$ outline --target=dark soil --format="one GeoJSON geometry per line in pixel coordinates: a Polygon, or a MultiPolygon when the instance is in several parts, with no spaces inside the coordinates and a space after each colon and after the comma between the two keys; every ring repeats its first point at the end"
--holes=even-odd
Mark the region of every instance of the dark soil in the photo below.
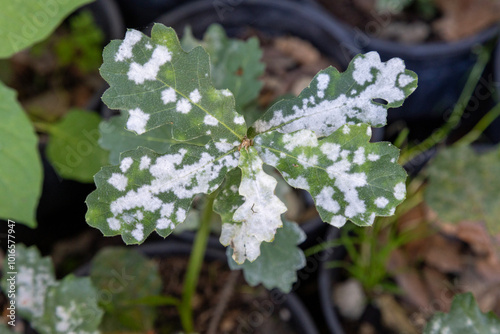
{"type": "MultiPolygon", "coordinates": [[[[195,329],[198,333],[208,333],[208,328],[216,329],[215,333],[252,333],[256,334],[275,333],[292,333],[296,332],[285,322],[291,318],[288,310],[279,308],[279,304],[275,304],[269,292],[261,286],[253,288],[247,285],[240,271],[230,271],[225,264],[218,262],[205,263],[203,265],[195,296],[193,300],[193,306],[195,329]],[[212,323],[219,316],[219,321],[212,323]]],[[[163,295],[181,297],[183,281],[188,259],[179,257],[178,258],[156,259],[159,263],[160,272],[163,282],[163,295]]],[[[161,307],[156,325],[157,333],[171,333],[181,329],[179,316],[176,307],[161,307]]]]}

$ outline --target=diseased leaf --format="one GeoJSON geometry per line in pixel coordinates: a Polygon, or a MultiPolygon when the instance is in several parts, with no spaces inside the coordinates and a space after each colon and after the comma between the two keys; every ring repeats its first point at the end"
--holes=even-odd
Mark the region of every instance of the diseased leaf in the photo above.
{"type": "Polygon", "coordinates": [[[239,266],[232,258],[233,251],[229,246],[227,249],[228,261],[229,267],[233,270],[242,269],[247,283],[251,286],[255,286],[261,283],[268,289],[279,288],[282,292],[287,293],[291,291],[292,285],[296,282],[297,278],[296,272],[304,267],[306,263],[305,256],[303,252],[297,245],[303,242],[306,238],[305,234],[296,223],[284,221],[283,227],[277,230],[275,239],[271,242],[263,242],[260,247],[261,253],[259,257],[253,262],[246,261],[239,266]]]}
{"type": "Polygon", "coordinates": [[[492,311],[486,314],[481,312],[471,292],[456,295],[453,300],[451,307],[450,312],[446,314],[438,311],[427,324],[423,334],[443,334],[447,333],[458,334],[496,334],[500,333],[500,320],[492,311]]]}
{"type": "Polygon", "coordinates": [[[166,152],[170,146],[180,142],[171,138],[171,124],[164,125],[139,135],[126,129],[128,114],[126,111],[122,111],[121,115],[115,116],[108,120],[100,123],[99,130],[101,135],[99,142],[101,147],[110,151],[109,162],[115,165],[119,163],[119,157],[121,152],[136,149],[140,146],[148,148],[156,152],[161,154],[166,152]]]}
{"type": "Polygon", "coordinates": [[[387,216],[393,214],[396,206],[405,198],[406,192],[405,182],[406,174],[402,167],[396,163],[400,152],[397,148],[386,142],[370,143],[371,129],[367,124],[346,125],[327,137],[318,140],[314,132],[307,130],[302,130],[289,134],[283,134],[276,131],[259,135],[254,139],[255,147],[265,163],[275,167],[281,172],[285,180],[293,187],[304,189],[311,193],[321,218],[326,222],[338,227],[344,225],[347,219],[361,226],[371,225],[376,216],[387,216]]]}
{"type": "Polygon", "coordinates": [[[500,199],[497,194],[500,187],[500,150],[497,149],[489,153],[478,155],[468,146],[461,146],[443,150],[432,161],[428,169],[429,179],[428,185],[424,194],[427,204],[436,211],[440,219],[455,223],[466,220],[475,221],[483,221],[487,224],[489,231],[493,234],[500,232],[500,224],[498,220],[500,213],[500,199]]]}
{"type": "Polygon", "coordinates": [[[161,280],[156,264],[135,250],[115,247],[101,250],[93,260],[90,275],[93,285],[101,292],[99,301],[105,311],[100,327],[103,332],[129,331],[144,332],[152,330],[156,316],[156,308],[135,302],[147,297],[160,295],[161,289],[161,280]]]}
{"type": "Polygon", "coordinates": [[[3,274],[1,285],[6,296],[10,290],[15,293],[16,309],[23,318],[30,321],[40,317],[44,314],[44,303],[46,292],[49,287],[57,284],[55,277],[52,261],[49,257],[42,257],[36,247],[32,246],[28,248],[22,244],[17,244],[15,250],[15,260],[14,267],[10,267],[9,263],[5,260],[2,268],[3,274]],[[11,289],[11,282],[15,284],[15,290],[11,289]]]}
{"type": "Polygon", "coordinates": [[[122,153],[120,166],[104,167],[95,177],[97,188],[87,199],[88,211],[86,217],[88,224],[99,229],[104,235],[111,236],[120,234],[127,244],[142,243],[149,234],[155,230],[163,237],[169,235],[176,226],[184,221],[194,196],[200,193],[208,194],[216,190],[223,180],[226,173],[238,165],[239,153],[230,143],[210,143],[203,147],[181,144],[173,146],[163,156],[145,148],[122,153]]]}
{"type": "Polygon", "coordinates": [[[2,120],[0,124],[0,217],[6,219],[11,219],[33,228],[37,225],[35,217],[36,210],[42,187],[42,166],[38,151],[38,139],[31,123],[16,99],[16,93],[0,82],[0,116],[2,120]]]}
{"type": "Polygon", "coordinates": [[[233,217],[234,213],[245,201],[244,197],[241,196],[238,191],[241,181],[241,169],[237,168],[228,173],[225,178],[224,182],[214,202],[213,210],[221,216],[222,223],[234,223],[233,217]]]}
{"type": "MultiPolygon", "coordinates": [[[[262,168],[262,161],[254,147],[250,147],[241,149],[239,165],[242,173],[241,182],[239,186],[239,194],[244,197],[244,203],[235,210],[232,219],[235,223],[223,223],[220,240],[223,245],[229,245],[234,249],[233,259],[240,264],[246,260],[253,261],[260,255],[260,244],[264,241],[269,242],[273,240],[277,228],[282,227],[281,214],[286,211],[286,207],[274,193],[277,182],[274,178],[264,172],[262,168]]],[[[237,198],[233,194],[232,198],[237,198]]]]}
{"type": "Polygon", "coordinates": [[[50,138],[46,150],[47,157],[58,173],[61,177],[82,182],[92,182],[94,174],[98,172],[100,168],[108,163],[108,153],[100,147],[97,142],[99,135],[98,128],[101,118],[97,113],[73,109],[61,121],[49,127],[50,138]]]}
{"type": "Polygon", "coordinates": [[[229,39],[226,34],[222,26],[213,23],[206,32],[203,41],[196,40],[192,35],[190,29],[186,29],[182,41],[182,45],[187,51],[198,45],[203,46],[210,56],[213,84],[218,89],[229,89],[235,97],[237,109],[239,111],[258,97],[263,84],[258,78],[264,73],[265,65],[260,62],[262,55],[262,51],[259,46],[259,42],[257,38],[253,37],[245,41],[237,39],[229,39]]]}
{"type": "Polygon", "coordinates": [[[415,73],[405,69],[404,62],[398,58],[394,58],[386,62],[381,62],[379,55],[375,52],[370,52],[366,54],[354,57],[346,71],[342,73],[331,67],[319,72],[314,78],[309,86],[303,90],[297,98],[280,101],[272,106],[260,119],[256,121],[249,132],[251,138],[256,134],[276,130],[282,133],[290,133],[299,130],[306,129],[314,131],[318,137],[327,136],[345,124],[367,123],[375,127],[380,127],[386,124],[387,109],[401,106],[405,98],[409,96],[417,87],[417,77],[415,73]],[[384,99],[388,104],[376,103],[374,99],[384,99]]]}
{"type": "Polygon", "coordinates": [[[56,285],[48,288],[46,295],[44,313],[42,317],[36,319],[32,322],[32,326],[41,334],[66,334],[70,333],[87,334],[96,334],[104,312],[98,306],[98,293],[88,277],[82,278],[78,278],[73,275],[68,275],[56,285]]]}
{"type": "Polygon", "coordinates": [[[103,100],[110,108],[128,111],[129,117],[126,125],[127,129],[141,134],[166,124],[172,124],[172,138],[184,141],[207,135],[211,136],[214,141],[218,142],[224,139],[229,142],[240,141],[246,135],[245,119],[235,111],[234,98],[228,90],[219,91],[212,87],[208,54],[200,46],[188,53],[183,51],[174,30],[159,24],[155,24],[150,38],[135,30],[129,30],[123,41],[115,40],[106,47],[103,54],[104,63],[100,70],[103,77],[111,86],[103,96],[103,100]]]}
{"type": "Polygon", "coordinates": [[[24,0],[22,1],[3,1],[0,16],[0,47],[0,58],[7,58],[15,53],[32,45],[37,42],[42,40],[49,36],[52,32],[61,22],[64,18],[76,9],[84,4],[92,2],[92,0],[54,1],[42,2],[35,0],[24,0]]]}

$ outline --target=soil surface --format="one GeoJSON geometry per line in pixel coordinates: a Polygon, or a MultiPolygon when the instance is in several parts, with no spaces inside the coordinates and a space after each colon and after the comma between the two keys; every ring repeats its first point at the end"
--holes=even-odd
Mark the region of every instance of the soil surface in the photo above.
{"type": "Polygon", "coordinates": [[[391,10],[377,8],[377,0],[338,0],[334,1],[326,0],[319,0],[320,4],[343,22],[354,27],[359,31],[372,37],[396,41],[409,44],[415,44],[434,41],[442,41],[451,42],[472,36],[494,24],[500,20],[500,0],[449,0],[417,1],[403,11],[397,13],[391,10]],[[430,4],[425,6],[425,11],[419,3],[426,2],[430,4]]]}

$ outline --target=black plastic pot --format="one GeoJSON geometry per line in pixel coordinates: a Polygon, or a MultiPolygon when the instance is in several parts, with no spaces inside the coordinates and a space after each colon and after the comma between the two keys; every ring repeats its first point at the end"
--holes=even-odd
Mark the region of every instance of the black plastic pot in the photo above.
{"type": "MultiPolygon", "coordinates": [[[[21,240],[28,245],[36,244],[43,253],[49,252],[55,241],[72,235],[88,227],[84,218],[86,210],[85,197],[96,187],[92,184],[83,184],[75,181],[62,179],[48,161],[45,155],[45,143],[39,143],[39,149],[43,166],[44,175],[42,193],[38,205],[36,217],[39,226],[34,230],[28,228],[23,225],[17,225],[16,232],[21,240]]],[[[106,44],[112,39],[121,38],[125,31],[119,10],[113,0],[98,0],[78,10],[90,10],[97,24],[105,32],[106,44]]],[[[96,92],[87,105],[88,112],[99,112],[100,98],[105,88],[104,86],[100,91],[96,92]]]]}
{"type": "MultiPolygon", "coordinates": [[[[345,52],[343,57],[348,58],[352,57],[353,53],[373,51],[377,51],[384,61],[396,57],[402,58],[405,62],[407,68],[417,73],[419,80],[419,87],[404,103],[402,107],[398,110],[389,111],[389,121],[400,119],[411,121],[423,118],[442,119],[444,112],[455,104],[464,86],[468,73],[477,60],[477,56],[474,52],[475,46],[484,44],[496,37],[499,30],[498,26],[493,26],[471,37],[453,43],[435,42],[417,45],[403,44],[373,37],[358,28],[353,28],[331,15],[334,25],[344,33],[337,35],[341,38],[340,43],[345,52]]],[[[370,29],[373,30],[381,27],[385,22],[375,19],[370,22],[370,29]]]]}
{"type": "MultiPolygon", "coordinates": [[[[301,334],[317,334],[318,331],[309,313],[300,300],[294,293],[284,294],[277,290],[270,291],[270,301],[276,306],[279,311],[283,311],[287,310],[290,315],[287,321],[301,334]]],[[[164,258],[179,256],[189,256],[193,245],[182,242],[168,241],[170,242],[154,242],[135,247],[136,250],[149,257],[164,258]]],[[[207,247],[205,254],[205,261],[220,261],[227,264],[226,255],[224,251],[207,247]]],[[[90,272],[90,263],[78,269],[75,273],[78,276],[87,276],[90,272]]]]}

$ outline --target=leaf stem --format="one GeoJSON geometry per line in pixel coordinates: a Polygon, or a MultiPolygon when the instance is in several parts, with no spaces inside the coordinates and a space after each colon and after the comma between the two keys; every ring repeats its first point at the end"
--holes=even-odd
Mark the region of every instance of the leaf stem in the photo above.
{"type": "Polygon", "coordinates": [[[455,127],[459,124],[467,105],[471,98],[491,55],[491,47],[482,47],[479,52],[478,58],[470,73],[463,90],[449,117],[441,128],[437,129],[434,133],[419,144],[402,153],[399,162],[403,165],[422,152],[428,150],[443,141],[455,127]]]}
{"type": "Polygon", "coordinates": [[[215,194],[211,194],[206,197],[206,202],[200,218],[200,227],[197,232],[184,281],[181,303],[178,308],[180,315],[182,326],[186,333],[190,333],[194,332],[193,315],[191,304],[192,300],[198,281],[210,231],[210,224],[213,212],[213,203],[215,198],[215,194]]]}
{"type": "Polygon", "coordinates": [[[500,103],[499,103],[483,116],[480,120],[469,133],[468,133],[454,144],[458,146],[461,145],[468,145],[479,139],[480,135],[490,126],[492,122],[500,116],[500,103]]]}
{"type": "Polygon", "coordinates": [[[51,133],[51,131],[53,127],[50,123],[46,122],[34,121],[32,123],[34,127],[37,132],[46,133],[51,133]]]}

